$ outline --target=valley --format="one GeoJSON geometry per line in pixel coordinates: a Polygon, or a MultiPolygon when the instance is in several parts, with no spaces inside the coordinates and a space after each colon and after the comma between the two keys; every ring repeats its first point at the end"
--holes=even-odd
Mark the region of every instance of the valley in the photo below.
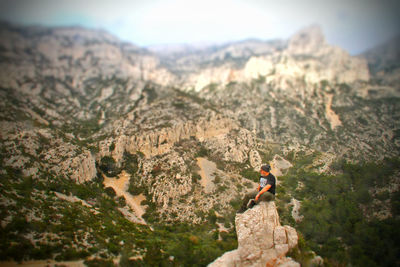
{"type": "Polygon", "coordinates": [[[400,84],[398,58],[394,58],[396,45],[389,45],[355,56],[328,44],[320,28],[314,25],[301,30],[288,40],[272,41],[246,41],[169,53],[161,49],[147,49],[123,42],[105,31],[71,27],[50,28],[38,26],[25,27],[4,23],[0,25],[0,173],[0,216],[1,226],[0,261],[26,262],[31,260],[82,261],[88,266],[113,266],[115,260],[119,266],[206,266],[225,253],[238,247],[235,218],[244,193],[257,187],[260,165],[270,163],[278,182],[274,218],[298,232],[298,243],[285,253],[304,266],[321,258],[325,266],[372,265],[392,266],[399,263],[399,237],[396,230],[399,225],[400,84]],[[367,244],[384,248],[371,254],[367,244]]]}

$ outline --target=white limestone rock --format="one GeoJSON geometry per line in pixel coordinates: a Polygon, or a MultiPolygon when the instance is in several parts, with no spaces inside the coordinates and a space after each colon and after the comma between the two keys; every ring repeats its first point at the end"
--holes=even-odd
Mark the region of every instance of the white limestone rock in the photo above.
{"type": "Polygon", "coordinates": [[[274,202],[263,202],[241,214],[237,214],[235,220],[238,239],[238,249],[227,252],[213,262],[208,265],[212,267],[221,266],[230,266],[291,266],[301,266],[296,262],[285,256],[289,249],[297,245],[298,238],[296,230],[289,226],[281,226],[279,220],[279,215],[274,202]]]}

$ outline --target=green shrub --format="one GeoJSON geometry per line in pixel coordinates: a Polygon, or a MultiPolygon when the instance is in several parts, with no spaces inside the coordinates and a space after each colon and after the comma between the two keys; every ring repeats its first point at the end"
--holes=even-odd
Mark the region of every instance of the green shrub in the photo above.
{"type": "Polygon", "coordinates": [[[391,211],[394,217],[395,216],[399,216],[400,214],[400,191],[398,191],[393,193],[391,199],[390,198],[391,207],[391,211]]]}
{"type": "Polygon", "coordinates": [[[223,185],[218,185],[217,188],[217,193],[221,193],[225,191],[227,188],[227,186],[223,185]]]}
{"type": "Polygon", "coordinates": [[[114,142],[110,145],[109,150],[109,151],[113,151],[115,148],[115,143],[114,142]]]}
{"type": "Polygon", "coordinates": [[[387,191],[383,191],[377,194],[376,195],[375,197],[380,200],[382,201],[386,201],[384,200],[390,199],[390,193],[387,191]]]}
{"type": "Polygon", "coordinates": [[[208,213],[208,218],[207,216],[208,221],[212,224],[215,224],[217,220],[217,217],[215,211],[216,210],[210,209],[208,213]]]}
{"type": "Polygon", "coordinates": [[[200,158],[208,157],[210,155],[210,151],[206,148],[202,146],[201,146],[199,150],[195,153],[195,158],[202,157],[200,158]]]}
{"type": "Polygon", "coordinates": [[[128,192],[133,195],[138,195],[143,194],[141,193],[147,194],[146,188],[144,186],[140,185],[137,179],[132,179],[132,176],[129,184],[128,191],[128,192]]]}
{"type": "Polygon", "coordinates": [[[84,264],[89,267],[115,267],[115,266],[112,259],[103,259],[95,258],[97,259],[86,260],[85,259],[84,264]]]}
{"type": "Polygon", "coordinates": [[[306,241],[304,239],[303,235],[300,233],[298,233],[298,245],[294,248],[289,251],[287,255],[289,257],[293,258],[293,259],[301,264],[301,266],[311,266],[310,263],[311,259],[315,256],[314,255],[311,250],[308,246],[306,241]]]}
{"type": "Polygon", "coordinates": [[[158,97],[158,94],[155,87],[153,87],[150,85],[146,85],[144,89],[143,88],[143,93],[145,93],[147,97],[147,103],[150,104],[155,101],[158,97]]]}
{"type": "Polygon", "coordinates": [[[192,183],[197,183],[201,180],[201,176],[197,173],[192,173],[192,183]]]}
{"type": "Polygon", "coordinates": [[[251,168],[246,168],[248,169],[243,169],[240,173],[240,175],[247,179],[252,180],[250,181],[258,182],[259,180],[260,175],[259,172],[255,171],[251,168]]]}
{"type": "Polygon", "coordinates": [[[368,204],[372,201],[372,197],[369,192],[368,189],[369,188],[362,188],[357,191],[356,198],[357,201],[362,204],[368,204]]]}
{"type": "Polygon", "coordinates": [[[235,211],[239,209],[242,203],[242,200],[240,196],[238,195],[229,202],[233,209],[234,211],[235,209],[235,211]]]}
{"type": "Polygon", "coordinates": [[[85,258],[90,255],[89,254],[88,251],[84,250],[77,250],[73,248],[69,248],[67,249],[63,250],[61,254],[56,256],[55,259],[58,261],[67,261],[76,260],[80,259],[85,258]]]}
{"type": "Polygon", "coordinates": [[[99,165],[99,169],[108,176],[110,177],[114,177],[121,173],[121,169],[116,167],[118,166],[117,165],[114,159],[115,158],[113,158],[109,156],[104,156],[100,161],[99,165]]]}
{"type": "Polygon", "coordinates": [[[175,108],[180,109],[186,109],[187,107],[186,103],[182,102],[173,102],[172,104],[175,108]]]}
{"type": "Polygon", "coordinates": [[[121,196],[117,198],[118,205],[121,207],[127,206],[126,205],[126,200],[124,196],[121,196]]]}
{"type": "Polygon", "coordinates": [[[131,154],[128,152],[124,152],[124,154],[123,161],[124,159],[123,169],[127,171],[130,175],[136,175],[138,170],[139,158],[139,156],[135,154],[131,154]]]}
{"type": "Polygon", "coordinates": [[[106,187],[105,189],[105,193],[110,197],[113,198],[117,195],[116,194],[115,190],[111,187],[106,187]]]}

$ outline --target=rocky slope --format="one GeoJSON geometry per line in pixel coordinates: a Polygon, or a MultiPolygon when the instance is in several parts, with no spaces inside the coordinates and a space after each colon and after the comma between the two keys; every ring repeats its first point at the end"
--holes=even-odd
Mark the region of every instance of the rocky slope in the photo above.
{"type": "Polygon", "coordinates": [[[272,54],[250,58],[243,69],[222,68],[225,73],[236,73],[227,80],[227,75],[218,74],[212,69],[205,69],[191,84],[196,88],[200,81],[200,96],[220,104],[238,118],[242,126],[253,131],[260,137],[273,142],[287,144],[290,149],[304,144],[317,150],[335,154],[349,158],[363,158],[367,155],[373,158],[398,155],[399,149],[398,128],[395,122],[398,118],[398,102],[399,92],[397,86],[382,86],[370,80],[370,72],[365,59],[352,57],[339,48],[328,45],[325,41],[320,29],[314,26],[298,33],[290,39],[286,49],[272,54]],[[214,74],[218,80],[212,80],[214,74]],[[372,121],[375,127],[369,127],[372,121]],[[208,71],[212,76],[207,76],[208,71]]]}
{"type": "Polygon", "coordinates": [[[171,77],[165,69],[157,69],[157,59],[142,49],[122,42],[105,32],[88,30],[79,28],[63,28],[53,29],[37,27],[25,28],[2,24],[0,28],[1,42],[1,97],[9,101],[1,101],[2,140],[6,141],[2,149],[16,157],[9,160],[7,166],[22,167],[18,161],[28,162],[28,158],[34,159],[31,165],[22,168],[31,175],[36,175],[38,169],[45,169],[81,182],[93,179],[96,175],[94,156],[86,144],[91,142],[86,140],[110,118],[135,106],[148,80],[164,83],[171,77]],[[121,99],[125,99],[125,105],[112,105],[121,99]]]}

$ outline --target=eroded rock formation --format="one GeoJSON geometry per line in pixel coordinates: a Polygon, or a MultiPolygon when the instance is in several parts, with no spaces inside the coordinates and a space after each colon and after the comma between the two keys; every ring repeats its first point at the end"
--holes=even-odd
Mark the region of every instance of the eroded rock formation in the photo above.
{"type": "Polygon", "coordinates": [[[263,202],[241,214],[237,214],[235,220],[238,239],[238,249],[227,252],[210,264],[209,267],[230,266],[299,266],[301,265],[290,258],[286,257],[286,253],[297,245],[298,237],[296,230],[289,226],[281,226],[278,213],[274,202],[263,202]]]}

